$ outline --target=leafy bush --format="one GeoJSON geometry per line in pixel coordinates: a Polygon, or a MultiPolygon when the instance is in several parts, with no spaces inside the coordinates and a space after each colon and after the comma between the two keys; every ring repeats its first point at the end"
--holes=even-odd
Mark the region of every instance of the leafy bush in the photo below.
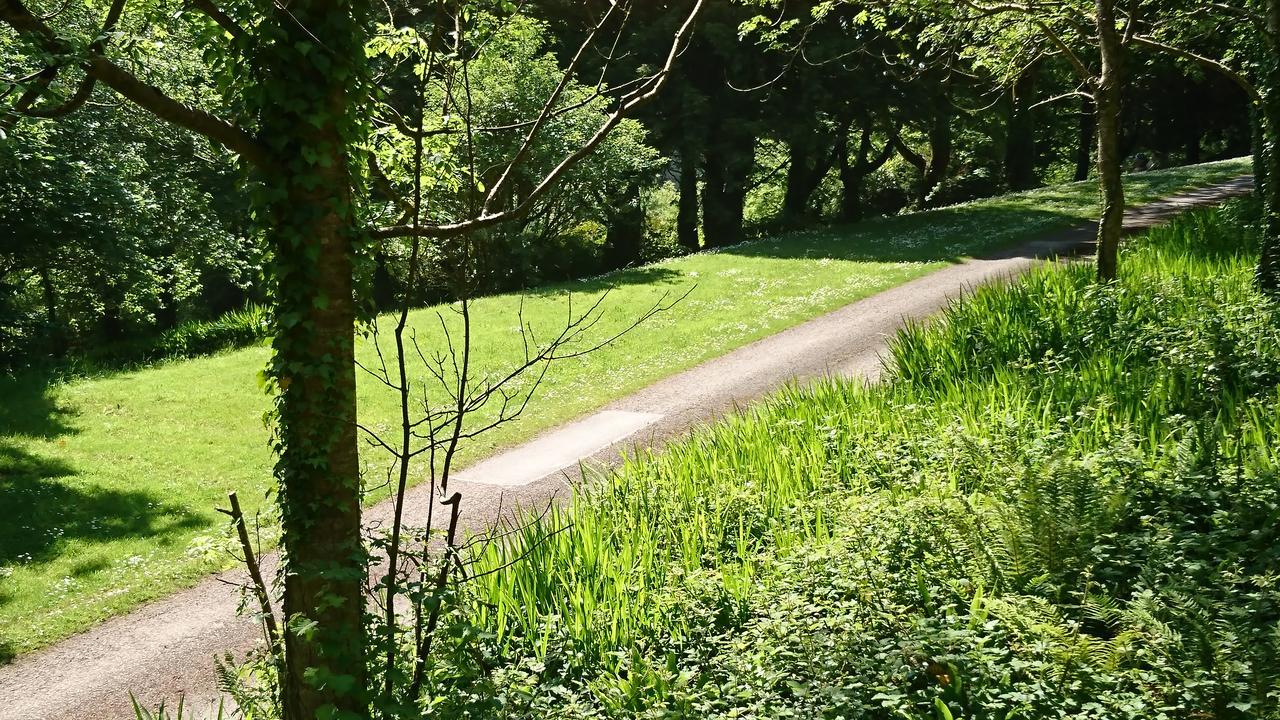
{"type": "Polygon", "coordinates": [[[257,305],[251,305],[243,309],[227,313],[214,320],[186,322],[163,334],[154,346],[153,355],[166,358],[191,357],[254,344],[269,337],[269,324],[265,308],[257,305]]]}
{"type": "Polygon", "coordinates": [[[891,378],[878,388],[841,381],[790,391],[581,490],[574,504],[479,552],[475,577],[453,600],[448,644],[435,659],[427,703],[445,717],[1280,718],[1280,551],[1274,517],[1280,502],[1280,328],[1275,310],[1252,289],[1247,205],[1189,216],[1128,249],[1119,283],[1098,287],[1085,266],[1053,265],[1013,285],[983,289],[949,309],[941,322],[904,331],[893,345],[891,378]]]}

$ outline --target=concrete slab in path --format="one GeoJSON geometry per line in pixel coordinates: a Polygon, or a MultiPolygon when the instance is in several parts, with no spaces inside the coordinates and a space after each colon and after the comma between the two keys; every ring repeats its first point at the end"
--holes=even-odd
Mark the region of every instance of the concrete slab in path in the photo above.
{"type": "MultiPolygon", "coordinates": [[[[751,344],[673,376],[611,404],[595,414],[465,470],[449,488],[462,493],[464,530],[490,527],[501,508],[530,507],[563,498],[579,462],[613,464],[627,448],[657,446],[789,382],[804,381],[830,374],[877,379],[886,339],[908,319],[929,318],[967,288],[1019,274],[1050,257],[1087,247],[1093,229],[1085,227],[1040,238],[999,254],[953,265],[751,344]]],[[[183,693],[191,705],[205,705],[216,697],[212,658],[227,651],[242,653],[259,642],[260,632],[252,621],[237,615],[237,594],[216,577],[104,623],[91,630],[0,667],[0,720],[133,719],[128,693],[132,691],[146,708],[165,700],[170,708],[183,693]]],[[[1127,228],[1149,227],[1191,207],[1213,204],[1251,189],[1249,177],[1216,186],[1187,192],[1126,214],[1127,228]]],[[[406,523],[421,524],[432,500],[429,487],[412,489],[406,500],[406,523]]],[[[385,502],[366,511],[369,524],[386,524],[392,508],[385,502]]],[[[277,558],[271,554],[264,558],[264,575],[273,576],[277,558]]],[[[238,572],[225,577],[239,582],[238,572]]]]}
{"type": "Polygon", "coordinates": [[[608,448],[661,419],[662,414],[617,410],[605,410],[547,432],[527,443],[484,460],[456,474],[455,478],[462,481],[505,487],[519,487],[564,470],[570,470],[580,462],[608,448]]]}

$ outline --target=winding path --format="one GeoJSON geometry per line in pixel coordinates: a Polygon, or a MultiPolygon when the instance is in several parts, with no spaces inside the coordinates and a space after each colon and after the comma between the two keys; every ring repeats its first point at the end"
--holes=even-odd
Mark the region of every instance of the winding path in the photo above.
{"type": "MultiPolygon", "coordinates": [[[[566,494],[580,461],[612,465],[627,448],[657,446],[789,382],[803,382],[829,374],[877,380],[886,339],[908,319],[927,318],[965,289],[1016,275],[1051,257],[1087,250],[1094,228],[1086,226],[1035,239],[1005,252],[953,265],[755,342],[656,383],[576,421],[548,431],[529,442],[466,469],[450,484],[464,497],[463,526],[476,529],[488,526],[501,508],[536,506],[566,494]]],[[[243,652],[261,640],[254,622],[236,615],[237,593],[217,577],[209,579],[0,668],[0,720],[48,720],[78,717],[105,720],[133,717],[129,691],[147,708],[166,698],[170,708],[184,692],[188,707],[208,708],[216,696],[212,658],[226,651],[243,652]]],[[[1135,231],[1156,225],[1189,208],[1218,203],[1252,189],[1252,178],[1244,177],[1222,184],[1183,193],[1127,212],[1126,230],[1135,231]]],[[[431,499],[428,487],[412,489],[406,503],[406,523],[417,524],[431,499]]],[[[369,523],[385,522],[391,509],[386,501],[365,512],[369,523]]],[[[274,570],[275,555],[264,558],[265,574],[274,570]]]]}

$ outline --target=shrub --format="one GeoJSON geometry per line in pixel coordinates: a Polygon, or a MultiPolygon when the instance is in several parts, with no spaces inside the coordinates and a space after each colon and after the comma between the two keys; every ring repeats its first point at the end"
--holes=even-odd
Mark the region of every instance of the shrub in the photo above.
{"type": "Polygon", "coordinates": [[[166,358],[191,357],[254,344],[269,337],[269,324],[265,308],[257,305],[250,305],[243,309],[230,312],[212,321],[188,321],[163,334],[154,346],[153,356],[166,358]]]}

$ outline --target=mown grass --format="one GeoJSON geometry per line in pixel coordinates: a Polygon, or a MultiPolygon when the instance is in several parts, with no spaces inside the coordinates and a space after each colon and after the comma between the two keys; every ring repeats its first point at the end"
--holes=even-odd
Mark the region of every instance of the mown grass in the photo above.
{"type": "Polygon", "coordinates": [[[839,381],[790,391],[582,489],[569,508],[531,523],[518,535],[481,551],[452,622],[462,631],[434,669],[433,701],[445,715],[484,717],[620,717],[1121,718],[1154,717],[1267,718],[1280,716],[1280,532],[1273,521],[1280,504],[1280,315],[1251,285],[1254,263],[1240,204],[1185,218],[1124,252],[1120,283],[1102,288],[1083,264],[1045,268],[1010,286],[985,288],[949,309],[940,323],[907,328],[892,342],[892,372],[880,387],[839,381]]]}
{"type": "MultiPolygon", "coordinates": [[[[272,484],[263,415],[269,403],[255,381],[269,354],[265,347],[252,347],[223,354],[87,379],[58,382],[33,374],[0,381],[0,504],[12,519],[0,527],[0,658],[35,649],[195,581],[225,560],[214,552],[223,522],[214,510],[230,489],[238,490],[250,514],[260,507],[272,484]]],[[[696,285],[688,299],[603,351],[554,367],[523,419],[460,450],[464,464],[713,356],[953,262],[1089,218],[1096,210],[1096,187],[1083,182],[924,213],[774,238],[525,294],[524,317],[544,335],[563,321],[567,293],[582,308],[611,288],[606,317],[595,329],[600,338],[620,328],[667,293],[678,294],[696,285]]],[[[476,352],[490,372],[507,367],[519,356],[518,296],[497,296],[476,302],[476,352]]],[[[1237,160],[1128,177],[1131,200],[1138,204],[1186,187],[1215,183],[1248,171],[1248,161],[1237,160]]],[[[386,428],[395,416],[393,396],[363,378],[359,394],[363,422],[386,428]]],[[[435,307],[413,313],[412,322],[424,347],[440,347],[435,307]]],[[[380,477],[383,458],[367,454],[372,477],[380,477]]],[[[357,352],[370,360],[373,348],[364,340],[357,352]]]]}

